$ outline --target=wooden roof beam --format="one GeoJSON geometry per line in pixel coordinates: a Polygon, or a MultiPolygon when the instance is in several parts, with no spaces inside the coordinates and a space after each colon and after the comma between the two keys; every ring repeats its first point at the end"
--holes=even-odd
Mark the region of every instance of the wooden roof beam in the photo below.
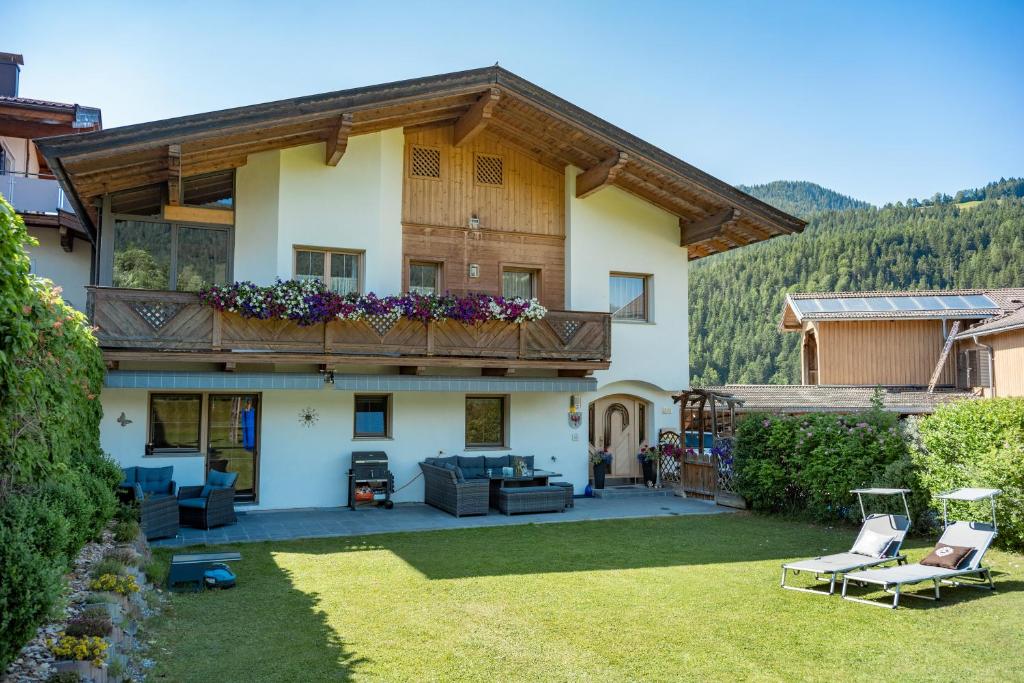
{"type": "Polygon", "coordinates": [[[582,199],[613,183],[630,158],[625,152],[620,151],[612,156],[586,171],[576,176],[576,198],[582,199]]]}
{"type": "Polygon", "coordinates": [[[681,242],[679,246],[686,246],[721,236],[724,229],[731,223],[738,220],[740,213],[738,209],[730,207],[725,209],[700,220],[689,222],[680,219],[681,242]]]}
{"type": "Polygon", "coordinates": [[[181,202],[182,177],[181,164],[181,144],[168,145],[167,152],[167,174],[168,204],[174,206],[178,206],[181,202]]]}
{"type": "Polygon", "coordinates": [[[496,88],[491,88],[483,94],[454,125],[453,145],[457,147],[462,145],[474,138],[488,125],[501,96],[500,90],[496,88]]]}
{"type": "Polygon", "coordinates": [[[326,147],[326,156],[325,163],[329,166],[337,166],[345,152],[347,148],[348,139],[353,125],[353,117],[351,113],[343,113],[328,137],[326,147]]]}

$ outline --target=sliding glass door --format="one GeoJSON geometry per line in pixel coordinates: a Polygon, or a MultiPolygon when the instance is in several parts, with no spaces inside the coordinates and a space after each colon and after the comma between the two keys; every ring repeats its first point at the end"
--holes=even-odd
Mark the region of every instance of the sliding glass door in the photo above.
{"type": "Polygon", "coordinates": [[[228,472],[237,472],[236,501],[251,502],[257,499],[259,434],[259,396],[255,394],[209,394],[207,469],[228,472]]]}

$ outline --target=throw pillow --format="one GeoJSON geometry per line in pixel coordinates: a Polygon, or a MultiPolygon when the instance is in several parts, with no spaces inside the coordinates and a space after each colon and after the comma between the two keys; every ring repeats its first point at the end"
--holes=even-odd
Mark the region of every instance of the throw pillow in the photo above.
{"type": "Polygon", "coordinates": [[[895,537],[880,534],[869,529],[864,529],[857,541],[851,550],[851,553],[863,555],[875,558],[881,558],[895,537]]]}
{"type": "Polygon", "coordinates": [[[949,569],[957,569],[975,549],[970,547],[954,546],[938,543],[933,551],[919,563],[928,566],[932,566],[949,569]]]}

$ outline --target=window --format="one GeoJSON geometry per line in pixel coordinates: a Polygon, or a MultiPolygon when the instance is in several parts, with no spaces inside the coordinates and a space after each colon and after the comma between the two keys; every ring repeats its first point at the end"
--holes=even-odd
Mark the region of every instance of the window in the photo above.
{"type": "Polygon", "coordinates": [[[410,154],[410,176],[420,178],[440,179],[441,175],[440,167],[441,155],[440,149],[420,146],[412,146],[410,154]]]}
{"type": "Polygon", "coordinates": [[[234,192],[234,169],[201,175],[186,177],[182,180],[182,203],[189,206],[230,210],[234,208],[233,196],[234,192]]]}
{"type": "Polygon", "coordinates": [[[301,280],[318,280],[325,283],[330,291],[340,294],[358,293],[360,289],[360,253],[305,249],[295,249],[295,278],[301,280]]]}
{"type": "Polygon", "coordinates": [[[355,395],[354,437],[358,438],[388,438],[390,434],[390,395],[355,395]]]}
{"type": "Polygon", "coordinates": [[[466,397],[466,423],[465,428],[466,448],[502,447],[506,446],[506,402],[505,397],[495,396],[466,397]]]}
{"type": "Polygon", "coordinates": [[[230,280],[231,250],[231,230],[227,228],[189,226],[158,222],[119,219],[115,221],[113,244],[113,265],[112,284],[116,287],[139,289],[166,289],[182,291],[195,291],[212,284],[224,284],[230,280]]]}
{"type": "Polygon", "coordinates": [[[152,394],[150,400],[149,423],[149,441],[154,451],[175,451],[196,452],[200,451],[200,426],[202,411],[202,394],[152,394]]]}
{"type": "Polygon", "coordinates": [[[613,320],[635,321],[644,322],[648,321],[648,276],[636,275],[612,274],[610,278],[610,311],[613,320]]]}
{"type": "Polygon", "coordinates": [[[440,279],[441,267],[439,263],[411,262],[409,272],[409,292],[422,295],[437,295],[440,291],[440,279]]]}
{"type": "Polygon", "coordinates": [[[475,158],[475,178],[477,184],[493,186],[499,187],[504,185],[503,164],[503,160],[501,156],[485,154],[477,154],[475,158]]]}
{"type": "Polygon", "coordinates": [[[0,145],[0,175],[7,174],[7,152],[4,146],[0,145]]]}
{"type": "Polygon", "coordinates": [[[502,296],[506,298],[518,298],[529,299],[536,296],[536,271],[517,269],[503,270],[502,277],[502,296]]]}

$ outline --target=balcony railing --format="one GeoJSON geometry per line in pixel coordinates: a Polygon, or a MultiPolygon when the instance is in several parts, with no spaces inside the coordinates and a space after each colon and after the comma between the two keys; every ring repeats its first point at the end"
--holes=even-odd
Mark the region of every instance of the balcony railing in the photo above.
{"type": "Polygon", "coordinates": [[[451,321],[423,323],[402,318],[390,325],[366,321],[335,321],[306,326],[287,320],[258,320],[216,310],[201,303],[194,293],[90,287],[88,308],[101,347],[110,359],[178,359],[221,362],[330,363],[336,362],[422,366],[434,365],[575,368],[589,370],[607,368],[610,360],[611,326],[608,312],[549,311],[542,320],[517,324],[497,321],[474,325],[451,321]]]}
{"type": "Polygon", "coordinates": [[[60,210],[71,212],[75,211],[71,205],[57,180],[32,174],[0,173],[0,192],[18,213],[56,213],[60,210]]]}

